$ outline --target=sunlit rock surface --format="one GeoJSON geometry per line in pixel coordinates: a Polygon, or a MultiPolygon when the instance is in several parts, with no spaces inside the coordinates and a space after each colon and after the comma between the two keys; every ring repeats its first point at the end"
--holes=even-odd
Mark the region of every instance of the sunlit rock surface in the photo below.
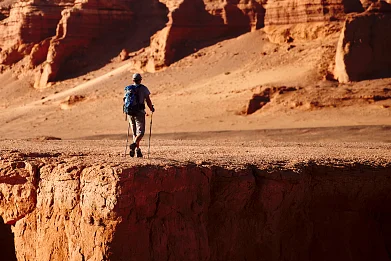
{"type": "MultiPolygon", "coordinates": [[[[0,7],[0,64],[5,68],[11,68],[14,64],[23,62],[22,70],[35,72],[34,88],[47,88],[49,83],[62,79],[76,73],[83,74],[83,69],[92,65],[84,57],[92,52],[90,48],[92,44],[112,45],[104,41],[115,35],[118,39],[140,39],[144,45],[137,44],[137,57],[130,62],[139,69],[153,72],[163,68],[204,47],[230,37],[234,37],[244,33],[263,28],[272,42],[281,43],[296,41],[308,41],[322,39],[342,33],[342,41],[349,42],[355,28],[377,28],[367,30],[383,32],[383,38],[388,38],[388,9],[383,7],[379,8],[374,6],[387,6],[387,1],[361,0],[308,1],[304,0],[242,0],[238,1],[226,0],[222,1],[212,0],[150,0],[102,1],[82,0],[47,1],[32,0],[28,1],[5,1],[0,7]],[[360,16],[366,10],[372,13],[360,16]],[[345,18],[347,20],[343,29],[345,18]]],[[[354,69],[359,76],[351,76],[348,68],[346,73],[343,68],[355,62],[358,56],[341,41],[335,68],[335,77],[342,82],[370,78],[377,74],[384,75],[384,72],[376,73],[365,67],[370,65],[376,72],[386,70],[387,63],[373,55],[373,60],[361,69],[354,69]]],[[[364,42],[375,41],[370,34],[362,32],[360,38],[364,42]]],[[[381,46],[376,46],[375,53],[388,52],[381,46]]],[[[118,56],[121,50],[128,47],[124,44],[113,57],[118,56]]]]}
{"type": "MultiPolygon", "coordinates": [[[[386,260],[391,247],[390,198],[391,181],[389,145],[372,147],[367,144],[315,144],[298,147],[288,144],[263,149],[252,144],[242,144],[247,154],[234,156],[234,148],[220,143],[217,151],[211,154],[212,148],[203,151],[203,146],[194,151],[194,146],[180,153],[171,147],[162,148],[162,154],[177,156],[134,161],[119,154],[105,142],[45,142],[37,150],[20,148],[35,145],[35,143],[2,142],[0,182],[0,215],[6,225],[0,224],[0,229],[12,229],[17,260],[245,260],[258,260],[261,255],[266,260],[386,260]]],[[[12,245],[12,238],[6,236],[7,245],[12,245]]],[[[180,149],[187,145],[182,143],[180,149]]]]}

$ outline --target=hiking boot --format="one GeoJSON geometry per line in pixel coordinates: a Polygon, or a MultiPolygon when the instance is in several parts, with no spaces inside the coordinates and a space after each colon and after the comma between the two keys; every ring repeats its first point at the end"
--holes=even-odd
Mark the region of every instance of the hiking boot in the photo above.
{"type": "Polygon", "coordinates": [[[143,157],[143,155],[141,151],[142,150],[138,148],[136,151],[137,157],[143,157]]]}
{"type": "Polygon", "coordinates": [[[130,157],[134,157],[135,155],[136,143],[132,143],[131,145],[130,143],[129,149],[130,147],[130,152],[129,153],[130,157]]]}

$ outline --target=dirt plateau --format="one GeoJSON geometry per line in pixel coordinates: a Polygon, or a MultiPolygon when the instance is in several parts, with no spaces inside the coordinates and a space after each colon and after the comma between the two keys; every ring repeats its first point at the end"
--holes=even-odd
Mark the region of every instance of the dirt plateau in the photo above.
{"type": "Polygon", "coordinates": [[[238,155],[232,148],[236,145],[225,141],[205,149],[204,142],[165,141],[152,149],[151,158],[130,161],[119,152],[123,144],[118,141],[29,141],[2,141],[0,168],[0,215],[4,221],[0,226],[0,230],[5,231],[0,238],[5,246],[14,246],[16,254],[11,250],[9,256],[2,255],[2,260],[101,260],[388,260],[391,248],[390,195],[391,184],[390,145],[311,143],[292,144],[288,143],[268,144],[241,143],[244,152],[238,155]],[[60,147],[64,149],[62,153],[54,152],[60,147]]]}

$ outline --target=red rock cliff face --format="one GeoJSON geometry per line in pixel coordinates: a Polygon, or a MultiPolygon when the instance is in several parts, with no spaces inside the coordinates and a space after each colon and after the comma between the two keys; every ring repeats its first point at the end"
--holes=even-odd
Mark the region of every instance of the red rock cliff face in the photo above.
{"type": "Polygon", "coordinates": [[[148,62],[147,69],[151,71],[166,66],[203,46],[203,43],[229,35],[236,35],[263,27],[263,23],[265,10],[262,6],[260,1],[225,1],[187,0],[175,1],[159,0],[169,8],[169,21],[164,29],[154,35],[148,55],[148,62]]]}
{"type": "Polygon", "coordinates": [[[62,17],[57,27],[56,35],[50,40],[50,44],[47,55],[46,62],[41,70],[39,77],[35,84],[37,88],[45,87],[47,82],[56,80],[62,66],[67,59],[82,48],[86,48],[93,39],[101,37],[111,31],[120,33],[122,29],[128,27],[133,17],[132,13],[129,9],[127,1],[85,1],[80,3],[76,2],[73,7],[65,9],[62,13],[62,17]]]}
{"type": "MultiPolygon", "coordinates": [[[[108,38],[108,34],[123,35],[135,34],[136,39],[150,39],[150,44],[139,45],[139,50],[146,46],[145,52],[135,62],[143,69],[150,71],[160,69],[205,46],[213,43],[224,37],[229,37],[262,28],[267,32],[271,41],[276,42],[310,40],[334,35],[340,32],[347,14],[357,12],[362,12],[378,1],[372,0],[334,0],[324,1],[288,0],[226,0],[222,1],[212,0],[149,0],[103,1],[89,0],[81,1],[67,0],[63,1],[53,0],[49,1],[32,0],[28,1],[10,1],[7,6],[13,3],[9,12],[7,8],[0,12],[0,64],[6,67],[25,59],[27,64],[25,68],[36,70],[35,88],[46,88],[49,82],[64,78],[70,73],[87,66],[81,59],[82,55],[89,52],[89,46],[96,40],[108,38]]],[[[388,11],[382,9],[372,15],[377,22],[372,19],[355,18],[363,26],[370,27],[376,23],[377,30],[387,31],[387,19],[380,18],[388,11]]],[[[347,58],[337,59],[336,77],[342,81],[354,80],[358,77],[342,76],[348,74],[351,62],[347,58]]],[[[347,22],[353,26],[345,26],[343,36],[349,41],[350,32],[356,23],[347,22]]],[[[365,68],[357,71],[366,78],[373,74],[370,70],[365,68]]],[[[375,67],[383,68],[388,65],[374,57],[375,67]]],[[[376,53],[386,52],[387,48],[377,44],[376,53]]],[[[350,52],[349,56],[357,57],[354,53],[350,52]]],[[[356,16],[348,16],[350,20],[356,16]]],[[[367,39],[371,36],[363,35],[367,39]]]]}
{"type": "Polygon", "coordinates": [[[332,0],[327,1],[317,0],[313,1],[301,0],[268,0],[266,5],[267,11],[265,19],[265,25],[281,25],[301,23],[319,22],[328,21],[344,20],[346,14],[353,12],[360,12],[364,11],[361,2],[358,0],[332,0]]]}
{"type": "Polygon", "coordinates": [[[205,41],[209,41],[225,35],[237,35],[263,26],[263,18],[265,11],[259,1],[205,1],[201,0],[193,1],[186,0],[176,1],[159,1],[164,5],[159,5],[152,1],[93,1],[64,1],[60,2],[52,1],[34,1],[17,3],[12,7],[10,16],[2,22],[4,34],[0,36],[1,59],[0,63],[10,65],[30,55],[29,68],[38,67],[39,71],[35,84],[35,88],[44,88],[48,82],[58,79],[59,73],[68,69],[63,65],[82,49],[87,47],[93,39],[104,37],[107,32],[118,32],[125,33],[121,29],[133,27],[137,22],[144,26],[140,20],[146,19],[145,12],[141,15],[138,11],[148,4],[151,8],[150,13],[162,13],[164,8],[168,11],[168,22],[166,27],[152,38],[151,48],[147,55],[149,66],[153,70],[166,66],[193,51],[195,47],[200,47],[205,41]],[[134,13],[138,13],[136,20],[134,13]]]}
{"type": "Polygon", "coordinates": [[[335,77],[340,82],[358,81],[366,79],[387,77],[391,77],[391,51],[389,47],[391,44],[391,5],[384,2],[380,2],[371,6],[367,12],[360,14],[353,14],[346,19],[339,41],[336,57],[335,77]]]}
{"type": "Polygon", "coordinates": [[[389,260],[388,254],[391,248],[390,204],[390,166],[368,166],[357,164],[338,165],[309,162],[290,168],[261,168],[250,166],[235,170],[218,167],[190,165],[180,166],[135,166],[127,169],[116,166],[83,166],[69,159],[64,161],[51,160],[44,155],[38,155],[43,160],[35,159],[30,162],[21,161],[15,158],[1,162],[0,187],[1,196],[0,213],[6,224],[12,224],[18,260],[251,260],[314,260],[389,260]]]}
{"type": "Polygon", "coordinates": [[[325,37],[340,31],[341,27],[341,23],[345,18],[347,13],[356,12],[361,12],[364,10],[360,0],[342,0],[324,1],[319,0],[315,1],[297,0],[268,0],[265,6],[267,10],[265,18],[265,30],[268,32],[270,40],[274,42],[284,42],[286,38],[290,37],[296,40],[312,40],[318,38],[325,37]]]}
{"type": "Polygon", "coordinates": [[[32,68],[40,65],[35,87],[44,88],[47,82],[57,79],[61,69],[65,71],[64,63],[89,45],[92,40],[104,36],[109,32],[114,33],[129,27],[134,14],[130,9],[131,1],[76,1],[72,0],[62,1],[18,1],[12,7],[8,17],[0,21],[0,64],[11,65],[29,55],[30,60],[27,67],[32,68]]]}
{"type": "Polygon", "coordinates": [[[10,12],[9,17],[0,22],[0,64],[10,65],[22,59],[29,54],[33,45],[38,43],[49,37],[56,35],[56,27],[61,17],[61,11],[66,7],[66,1],[64,1],[62,5],[54,4],[49,5],[38,1],[34,2],[18,2],[14,4],[10,12]]]}

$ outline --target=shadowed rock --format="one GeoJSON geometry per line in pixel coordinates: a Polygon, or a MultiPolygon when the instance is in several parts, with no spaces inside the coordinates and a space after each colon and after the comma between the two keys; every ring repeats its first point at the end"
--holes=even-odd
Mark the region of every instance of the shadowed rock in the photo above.
{"type": "Polygon", "coordinates": [[[365,13],[361,14],[355,14],[348,17],[345,22],[338,44],[336,59],[336,65],[334,74],[336,79],[340,82],[345,83],[351,81],[357,81],[367,79],[391,77],[391,51],[389,47],[391,44],[391,6],[385,2],[380,2],[371,5],[365,13]]]}

